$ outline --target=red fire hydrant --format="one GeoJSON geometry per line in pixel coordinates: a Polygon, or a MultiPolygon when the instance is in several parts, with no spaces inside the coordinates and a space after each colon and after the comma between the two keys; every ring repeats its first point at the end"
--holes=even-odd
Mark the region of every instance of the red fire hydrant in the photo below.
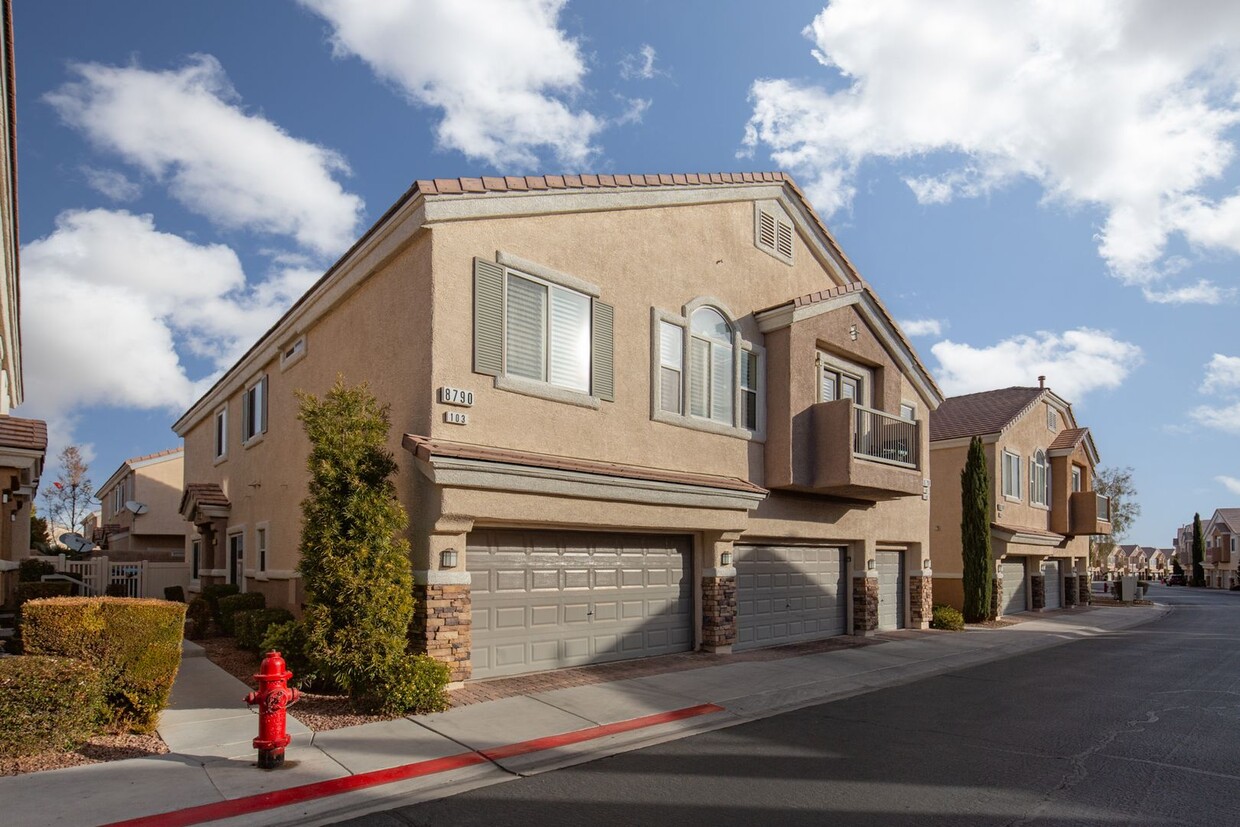
{"type": "Polygon", "coordinates": [[[279,651],[268,651],[264,657],[258,673],[254,676],[259,684],[259,689],[248,694],[245,698],[247,705],[259,705],[259,736],[253,740],[253,745],[258,751],[258,767],[265,769],[273,769],[284,763],[285,749],[291,739],[286,730],[286,707],[301,698],[298,689],[286,686],[292,675],[279,651]]]}

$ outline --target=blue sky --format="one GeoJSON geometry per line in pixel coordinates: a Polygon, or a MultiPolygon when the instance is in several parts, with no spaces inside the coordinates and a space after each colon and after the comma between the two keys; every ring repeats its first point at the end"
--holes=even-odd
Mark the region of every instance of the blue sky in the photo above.
{"type": "Polygon", "coordinates": [[[665,2],[346,2],[342,0],[166,3],[20,3],[15,11],[26,402],[17,413],[49,420],[54,450],[70,442],[86,445],[98,483],[125,458],[176,445],[170,422],[417,178],[571,172],[685,172],[785,170],[795,175],[856,265],[908,331],[949,395],[1048,379],[1093,431],[1105,465],[1132,465],[1144,513],[1127,541],[1166,547],[1179,523],[1240,500],[1240,344],[1236,333],[1240,224],[1240,6],[1224,3],[1061,4],[966,2],[665,2]]]}

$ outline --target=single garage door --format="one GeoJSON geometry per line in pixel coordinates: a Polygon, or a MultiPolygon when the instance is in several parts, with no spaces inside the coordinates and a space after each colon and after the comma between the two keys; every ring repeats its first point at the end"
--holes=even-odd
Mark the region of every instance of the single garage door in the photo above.
{"type": "Polygon", "coordinates": [[[896,629],[904,627],[905,605],[904,553],[897,551],[877,551],[877,568],[879,583],[878,630],[883,631],[896,629]]]}
{"type": "Polygon", "coordinates": [[[483,678],[685,651],[693,648],[689,557],[692,538],[679,536],[544,531],[482,530],[469,533],[467,544],[467,564],[472,576],[472,677],[483,678]]]}
{"type": "Polygon", "coordinates": [[[1021,613],[1027,611],[1027,598],[1025,561],[1019,558],[1014,560],[1005,560],[1001,562],[1001,570],[1003,575],[1002,614],[1007,615],[1021,613]]]}
{"type": "Polygon", "coordinates": [[[1061,595],[1060,562],[1053,560],[1042,563],[1042,572],[1044,579],[1045,609],[1056,609],[1062,607],[1061,595]]]}
{"type": "Polygon", "coordinates": [[[833,547],[753,545],[736,545],[734,551],[737,574],[737,650],[822,638],[844,634],[846,626],[847,593],[844,575],[845,549],[833,547]]]}

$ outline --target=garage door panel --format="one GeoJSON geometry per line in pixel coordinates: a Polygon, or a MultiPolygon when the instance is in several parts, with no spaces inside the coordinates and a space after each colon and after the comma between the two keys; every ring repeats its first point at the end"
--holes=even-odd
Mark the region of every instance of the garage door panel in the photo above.
{"type": "Polygon", "coordinates": [[[467,561],[473,580],[473,676],[480,678],[687,650],[692,647],[691,586],[687,562],[692,543],[688,537],[574,532],[482,530],[469,534],[467,561]]]}
{"type": "Polygon", "coordinates": [[[1056,560],[1044,562],[1042,566],[1042,574],[1044,578],[1044,588],[1045,608],[1050,609],[1061,608],[1060,562],[1056,560]]]}
{"type": "Polygon", "coordinates": [[[904,553],[900,551],[878,551],[877,556],[877,571],[879,583],[878,630],[885,631],[901,628],[904,624],[904,609],[905,573],[904,553]]]}
{"type": "Polygon", "coordinates": [[[1003,560],[1000,565],[1004,576],[1003,587],[1004,606],[1003,611],[1005,615],[1021,613],[1027,611],[1027,586],[1025,564],[1023,560],[1003,560]]]}
{"type": "Polygon", "coordinates": [[[738,638],[736,648],[741,649],[843,634],[846,623],[846,591],[843,566],[844,550],[838,547],[754,546],[737,545],[734,550],[738,575],[738,638]]]}

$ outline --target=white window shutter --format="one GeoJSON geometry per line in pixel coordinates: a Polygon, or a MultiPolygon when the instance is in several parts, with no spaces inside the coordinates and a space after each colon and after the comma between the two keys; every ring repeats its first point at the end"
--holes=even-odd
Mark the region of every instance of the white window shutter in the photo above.
{"type": "Polygon", "coordinates": [[[549,353],[547,382],[559,386],[589,394],[591,375],[590,349],[591,345],[591,299],[581,294],[571,291],[549,288],[549,353]]]}
{"type": "Polygon", "coordinates": [[[502,372],[503,340],[503,268],[496,264],[479,258],[474,258],[474,372],[497,377],[502,372]]]}
{"type": "Polygon", "coordinates": [[[614,308],[610,305],[594,299],[592,303],[591,345],[591,376],[590,391],[592,395],[605,401],[614,401],[614,308]]]}
{"type": "Polygon", "coordinates": [[[547,289],[542,285],[509,273],[507,280],[507,291],[505,313],[505,341],[506,363],[505,370],[507,374],[541,381],[545,379],[546,360],[545,347],[547,289]]]}

